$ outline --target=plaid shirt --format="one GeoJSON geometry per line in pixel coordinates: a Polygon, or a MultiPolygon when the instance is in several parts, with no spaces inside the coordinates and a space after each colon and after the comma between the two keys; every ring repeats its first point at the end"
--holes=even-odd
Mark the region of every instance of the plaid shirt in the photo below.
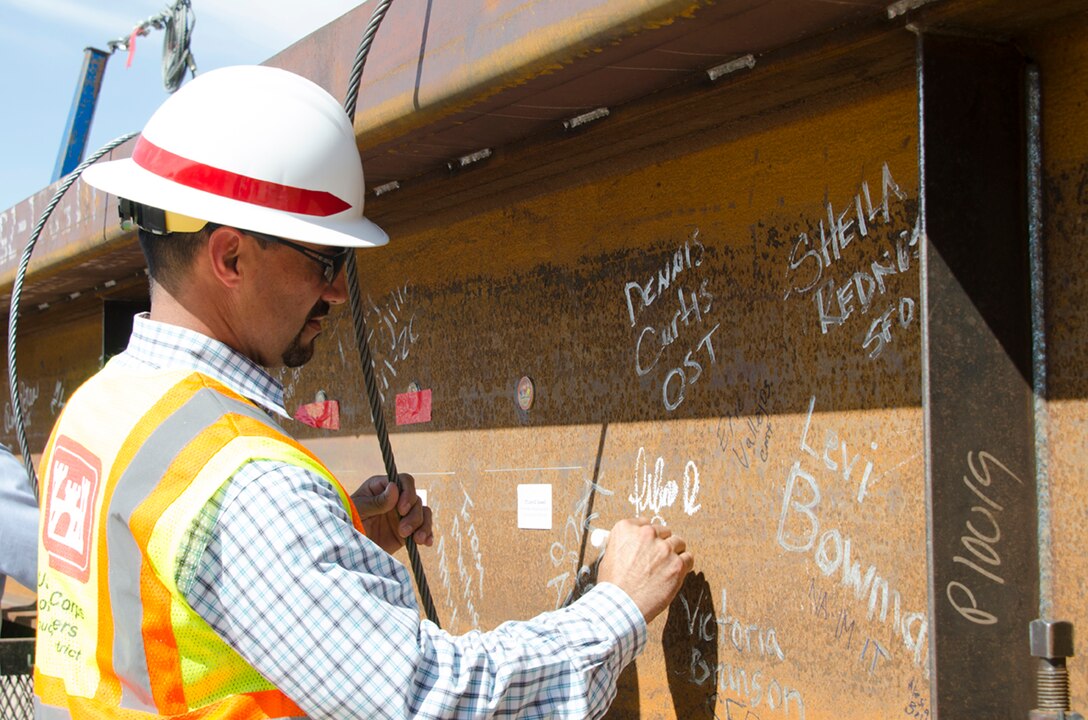
{"type": "MultiPolygon", "coordinates": [[[[261,460],[244,466],[228,480],[195,522],[179,568],[178,586],[193,608],[255,668],[315,718],[600,717],[615,695],[619,673],[646,645],[646,625],[634,602],[619,587],[603,582],[569,607],[522,622],[507,622],[492,631],[453,637],[421,617],[406,568],[354,529],[336,491],[316,475],[298,466],[261,460]]],[[[197,333],[137,316],[128,349],[113,361],[146,368],[191,369],[207,374],[273,413],[285,416],[282,387],[268,372],[219,342],[197,333]]]]}

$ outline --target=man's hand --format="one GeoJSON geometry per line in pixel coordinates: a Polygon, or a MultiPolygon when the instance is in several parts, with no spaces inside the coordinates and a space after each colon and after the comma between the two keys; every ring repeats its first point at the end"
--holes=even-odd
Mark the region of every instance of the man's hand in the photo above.
{"type": "Polygon", "coordinates": [[[685,541],[664,526],[652,525],[646,518],[635,518],[618,522],[611,531],[606,550],[599,567],[598,581],[613,583],[625,591],[636,604],[648,624],[668,606],[679,590],[686,575],[692,570],[694,563],[693,555],[687,551],[685,541]]]}
{"type": "Polygon", "coordinates": [[[362,519],[367,537],[391,554],[402,546],[405,538],[411,535],[418,545],[433,546],[432,516],[430,508],[424,506],[415,492],[414,479],[410,474],[399,474],[405,492],[400,493],[395,483],[390,483],[385,475],[370,477],[351,496],[362,519]]]}

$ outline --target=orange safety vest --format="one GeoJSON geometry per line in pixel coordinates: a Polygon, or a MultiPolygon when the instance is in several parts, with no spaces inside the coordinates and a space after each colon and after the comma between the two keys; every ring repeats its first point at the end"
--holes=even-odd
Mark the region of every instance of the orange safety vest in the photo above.
{"type": "Polygon", "coordinates": [[[53,431],[41,462],[43,519],[39,540],[38,625],[34,682],[38,720],[80,718],[136,720],[164,716],[207,719],[258,720],[306,716],[299,707],[258,673],[189,606],[176,584],[179,559],[193,521],[216,492],[244,465],[255,460],[276,460],[307,468],[325,478],[338,492],[355,528],[362,532],[361,520],[349,496],[320,461],[275,425],[264,412],[214,379],[192,371],[134,373],[111,362],[71,397],[53,431]]]}

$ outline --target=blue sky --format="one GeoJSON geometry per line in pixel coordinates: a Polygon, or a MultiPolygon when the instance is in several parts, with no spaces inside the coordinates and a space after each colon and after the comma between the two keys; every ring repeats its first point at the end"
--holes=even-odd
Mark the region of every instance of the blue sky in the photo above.
{"type": "MultiPolygon", "coordinates": [[[[135,25],[173,4],[171,0],[0,0],[0,91],[4,99],[0,119],[0,212],[50,184],[87,45],[106,50],[109,41],[127,35],[135,25]]],[[[198,72],[233,64],[259,63],[358,5],[364,0],[191,0],[196,22],[191,45],[198,72]]],[[[139,130],[166,96],[161,77],[162,31],[138,39],[132,66],[126,69],[127,53],[121,50],[109,58],[87,148],[87,154],[119,135],[139,130]]]]}

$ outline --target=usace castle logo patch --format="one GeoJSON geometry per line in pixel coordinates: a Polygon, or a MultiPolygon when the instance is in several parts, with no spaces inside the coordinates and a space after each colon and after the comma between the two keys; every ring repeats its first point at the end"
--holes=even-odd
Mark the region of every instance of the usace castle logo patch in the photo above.
{"type": "Polygon", "coordinates": [[[88,580],[91,551],[90,544],[95,516],[95,509],[101,474],[101,462],[93,453],[66,436],[59,436],[56,442],[49,472],[49,491],[44,509],[43,544],[49,556],[49,566],[81,582],[88,580]]]}

